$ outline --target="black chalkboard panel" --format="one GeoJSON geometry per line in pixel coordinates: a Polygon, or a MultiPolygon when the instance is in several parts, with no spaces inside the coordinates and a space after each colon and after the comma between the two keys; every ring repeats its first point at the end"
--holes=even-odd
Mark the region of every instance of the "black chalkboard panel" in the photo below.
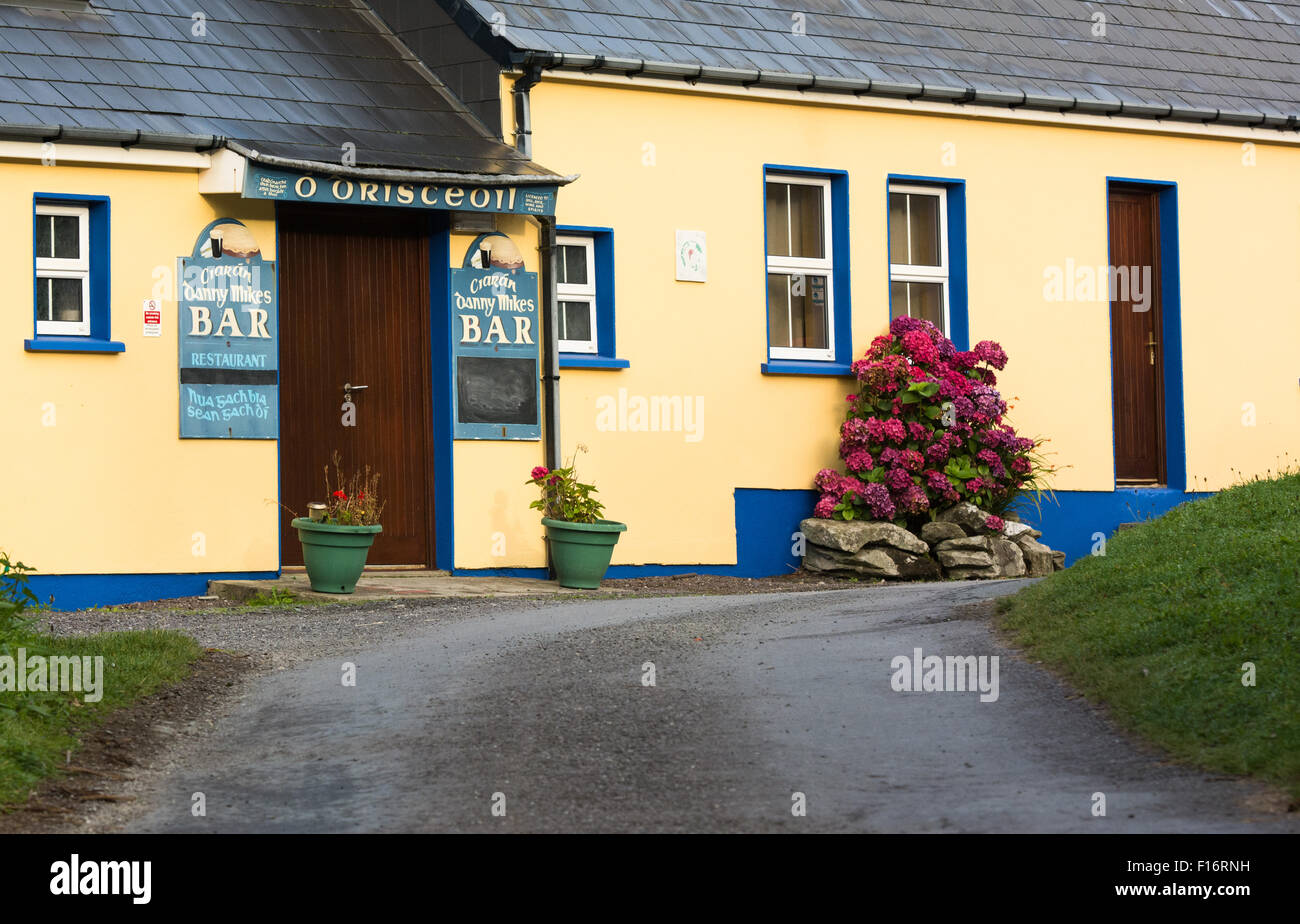
{"type": "Polygon", "coordinates": [[[460,356],[457,361],[457,415],[459,423],[514,424],[536,425],[538,421],[538,385],[537,360],[530,358],[460,356]]]}

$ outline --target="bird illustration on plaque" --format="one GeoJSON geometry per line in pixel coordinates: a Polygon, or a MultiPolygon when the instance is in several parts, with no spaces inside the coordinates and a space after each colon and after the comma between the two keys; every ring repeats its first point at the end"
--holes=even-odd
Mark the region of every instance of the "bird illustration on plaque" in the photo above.
{"type": "Polygon", "coordinates": [[[200,231],[190,256],[181,258],[178,306],[180,409],[180,438],[233,439],[276,439],[278,431],[278,335],[276,263],[264,260],[255,235],[235,219],[217,219],[200,231]]]}
{"type": "Polygon", "coordinates": [[[479,235],[467,249],[461,266],[451,270],[451,308],[453,315],[453,375],[456,406],[454,437],[460,439],[540,439],[539,397],[539,297],[538,274],[525,271],[522,252],[508,236],[498,231],[479,235]]]}

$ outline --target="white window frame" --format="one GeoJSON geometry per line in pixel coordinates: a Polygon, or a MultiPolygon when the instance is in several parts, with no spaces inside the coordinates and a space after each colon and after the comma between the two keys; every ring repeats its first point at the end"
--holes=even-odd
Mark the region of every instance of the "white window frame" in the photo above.
{"type": "MultiPolygon", "coordinates": [[[[892,283],[899,282],[941,283],[943,334],[949,336],[951,331],[949,302],[950,286],[950,275],[948,245],[947,204],[947,190],[940,186],[889,184],[887,188],[889,194],[895,193],[936,197],[939,201],[939,242],[940,266],[930,266],[893,263],[890,255],[889,277],[891,297],[891,318],[892,314],[892,283]]],[[[887,196],[886,211],[888,221],[889,205],[887,196]]],[[[887,248],[890,243],[887,235],[887,248]]],[[[910,236],[910,221],[908,230],[910,236]]]]}
{"type": "MultiPolygon", "coordinates": [[[[34,211],[34,222],[45,216],[76,216],[79,220],[79,259],[72,259],[36,256],[34,285],[39,287],[43,279],[56,278],[76,278],[82,280],[82,321],[76,322],[37,319],[36,336],[48,335],[69,336],[90,336],[91,325],[90,310],[89,208],[83,207],[37,204],[34,211]]],[[[33,246],[35,249],[35,233],[33,233],[33,246]]],[[[51,313],[53,313],[53,302],[51,297],[51,313]]]]}
{"type": "MultiPolygon", "coordinates": [[[[558,350],[564,353],[596,354],[598,350],[597,319],[597,276],[594,253],[594,237],[582,235],[559,235],[556,239],[557,248],[563,246],[583,247],[586,252],[588,284],[584,285],[556,282],[557,310],[560,302],[587,302],[590,313],[590,340],[559,339],[558,350]]],[[[564,315],[560,309],[557,314],[564,315]]]]}
{"type": "MultiPolygon", "coordinates": [[[[822,191],[824,258],[814,258],[766,255],[767,242],[765,233],[766,272],[764,292],[768,292],[767,277],[773,273],[793,275],[822,275],[826,277],[826,307],[827,345],[825,349],[816,348],[775,346],[770,343],[770,304],[764,319],[768,329],[770,359],[825,362],[835,360],[833,221],[830,178],[810,175],[793,175],[770,173],[765,176],[764,225],[766,232],[766,184],[771,183],[820,187],[822,191]]],[[[787,289],[787,323],[792,330],[791,304],[787,289]]],[[[791,210],[787,200],[787,223],[791,210]]],[[[789,226],[786,233],[791,236],[789,226]]]]}

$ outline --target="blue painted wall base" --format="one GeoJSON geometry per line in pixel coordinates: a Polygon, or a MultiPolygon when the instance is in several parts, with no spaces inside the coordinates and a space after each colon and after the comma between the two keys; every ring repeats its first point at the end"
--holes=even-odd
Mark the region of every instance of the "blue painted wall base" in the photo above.
{"type": "Polygon", "coordinates": [[[1036,511],[1032,502],[1021,501],[1016,508],[1023,521],[1043,532],[1042,542],[1054,549],[1066,552],[1066,565],[1091,554],[1097,540],[1094,536],[1099,533],[1109,539],[1121,524],[1144,521],[1154,518],[1183,503],[1211,496],[1209,492],[1190,493],[1173,488],[1122,488],[1111,492],[1055,491],[1055,502],[1045,495],[1036,511]]]}
{"type": "Polygon", "coordinates": [[[54,610],[70,610],[207,594],[208,580],[271,580],[279,577],[279,571],[176,574],[107,574],[51,575],[34,574],[29,577],[30,586],[43,605],[52,602],[54,610]]]}

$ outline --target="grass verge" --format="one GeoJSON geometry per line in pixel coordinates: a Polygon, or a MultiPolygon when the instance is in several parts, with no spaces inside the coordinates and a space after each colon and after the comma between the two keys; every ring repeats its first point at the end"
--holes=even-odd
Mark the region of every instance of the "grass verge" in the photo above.
{"type": "Polygon", "coordinates": [[[17,660],[20,647],[29,661],[34,656],[67,656],[103,658],[102,699],[87,703],[85,692],[17,692],[0,687],[0,811],[25,801],[32,788],[43,779],[58,774],[67,761],[67,752],[76,750],[78,733],[109,714],[189,675],[191,663],[201,656],[201,647],[190,637],[172,631],[135,631],[66,638],[55,638],[28,632],[10,632],[0,639],[0,658],[7,656],[17,660]]]}
{"type": "Polygon", "coordinates": [[[1160,745],[1176,757],[1218,771],[1256,776],[1283,785],[1295,800],[1300,796],[1300,472],[1271,480],[1250,482],[1188,504],[1109,539],[1104,556],[1089,557],[1000,603],[1002,624],[1029,653],[1060,670],[1083,694],[1106,703],[1119,723],[1160,745]]]}

